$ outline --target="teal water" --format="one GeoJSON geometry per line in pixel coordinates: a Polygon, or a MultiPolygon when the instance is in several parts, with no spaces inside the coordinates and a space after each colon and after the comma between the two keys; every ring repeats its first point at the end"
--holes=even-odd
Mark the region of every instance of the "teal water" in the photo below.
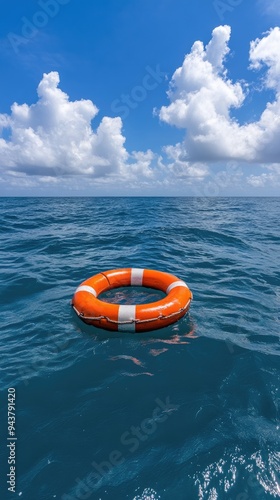
{"type": "MultiPolygon", "coordinates": [[[[1,198],[1,233],[0,422],[1,499],[20,497],[24,500],[86,500],[180,500],[207,499],[254,500],[280,497],[279,387],[280,231],[279,227],[280,199],[202,198],[23,198],[5,199],[1,198]],[[143,334],[111,333],[84,325],[71,310],[70,301],[75,289],[82,281],[99,272],[120,267],[141,267],[167,271],[186,281],[194,294],[190,312],[179,322],[165,329],[143,334]],[[10,386],[16,389],[16,494],[7,490],[8,457],[7,438],[7,390],[10,386]]],[[[123,289],[118,291],[118,299],[124,303],[155,300],[155,290],[123,289]]]]}

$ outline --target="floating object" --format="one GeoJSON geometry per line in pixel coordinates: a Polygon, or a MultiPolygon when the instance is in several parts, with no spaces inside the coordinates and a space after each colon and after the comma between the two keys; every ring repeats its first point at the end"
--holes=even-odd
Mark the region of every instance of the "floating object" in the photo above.
{"type": "Polygon", "coordinates": [[[133,268],[123,268],[100,273],[84,281],[76,290],[72,300],[72,307],[81,320],[88,324],[101,328],[114,331],[141,332],[163,328],[177,321],[185,315],[189,308],[192,297],[192,293],[185,282],[180,280],[175,276],[167,273],[154,270],[133,268]],[[141,286],[160,290],[166,293],[166,297],[156,302],[136,305],[123,305],[104,302],[97,298],[100,294],[112,289],[126,286],[141,286]]]}

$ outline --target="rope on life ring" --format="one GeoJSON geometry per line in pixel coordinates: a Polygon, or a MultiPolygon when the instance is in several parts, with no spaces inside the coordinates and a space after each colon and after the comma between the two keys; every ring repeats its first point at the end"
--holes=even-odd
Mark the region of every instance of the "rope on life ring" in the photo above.
{"type": "Polygon", "coordinates": [[[98,274],[86,280],[76,289],[72,301],[72,307],[81,320],[88,324],[111,331],[142,332],[162,328],[176,322],[185,315],[189,308],[193,296],[186,283],[171,274],[154,270],[133,268],[124,268],[106,271],[98,274]],[[100,294],[111,289],[125,286],[141,286],[160,290],[166,293],[166,297],[156,302],[136,305],[123,305],[104,302],[97,298],[100,294]]]}

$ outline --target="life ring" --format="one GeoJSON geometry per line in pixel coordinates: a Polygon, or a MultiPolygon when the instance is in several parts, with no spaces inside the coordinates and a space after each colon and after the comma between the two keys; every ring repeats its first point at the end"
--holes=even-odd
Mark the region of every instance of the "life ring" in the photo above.
{"type": "Polygon", "coordinates": [[[125,268],[106,271],[98,274],[86,280],[76,289],[72,301],[72,307],[81,320],[88,324],[111,331],[141,332],[158,329],[169,325],[177,321],[185,315],[189,308],[192,297],[192,293],[185,282],[180,280],[175,276],[167,273],[154,270],[133,268],[125,268]],[[166,297],[156,302],[136,305],[123,305],[104,302],[97,298],[100,294],[111,289],[125,286],[140,286],[157,289],[166,293],[166,297]]]}

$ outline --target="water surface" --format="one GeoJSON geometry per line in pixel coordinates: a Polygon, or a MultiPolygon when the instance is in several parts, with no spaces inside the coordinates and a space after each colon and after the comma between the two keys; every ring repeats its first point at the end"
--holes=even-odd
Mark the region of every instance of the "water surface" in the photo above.
{"type": "MultiPolygon", "coordinates": [[[[1,198],[1,310],[0,345],[2,354],[0,363],[1,385],[1,498],[14,498],[7,492],[6,477],[7,471],[7,387],[16,387],[17,487],[15,495],[27,500],[73,499],[130,500],[164,500],[223,499],[238,500],[276,498],[280,497],[279,378],[279,331],[280,287],[279,254],[280,233],[279,226],[280,199],[202,198],[1,198]],[[159,331],[142,334],[112,333],[84,325],[71,310],[70,301],[75,289],[82,281],[99,272],[120,267],[144,267],[170,272],[187,282],[194,295],[190,313],[179,322],[159,331]]],[[[155,290],[122,290],[117,291],[121,303],[155,300],[155,290]]]]}

